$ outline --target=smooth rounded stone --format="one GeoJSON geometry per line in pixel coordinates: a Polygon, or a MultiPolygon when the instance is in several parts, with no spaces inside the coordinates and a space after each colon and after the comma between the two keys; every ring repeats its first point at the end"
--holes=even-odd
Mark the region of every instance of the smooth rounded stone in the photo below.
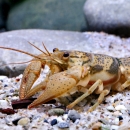
{"type": "Polygon", "coordinates": [[[118,105],[114,108],[117,110],[127,110],[127,108],[123,105],[118,105]]]}
{"type": "Polygon", "coordinates": [[[94,123],[93,127],[92,125],[92,130],[100,130],[101,128],[102,123],[100,122],[96,122],[98,123],[94,123]]]}
{"type": "Polygon", "coordinates": [[[111,130],[118,130],[119,126],[115,125],[112,125],[111,128],[111,130]]]}
{"type": "Polygon", "coordinates": [[[27,125],[30,123],[30,119],[27,117],[23,118],[22,118],[18,121],[18,125],[26,126],[27,125]]]}
{"type": "Polygon", "coordinates": [[[50,110],[49,109],[48,113],[51,117],[51,115],[55,115],[59,116],[64,114],[65,112],[63,109],[59,108],[55,108],[50,110]]]}
{"type": "Polygon", "coordinates": [[[67,0],[63,1],[59,0],[46,0],[48,1],[42,0],[26,0],[28,1],[23,1],[20,3],[16,5],[10,10],[7,21],[7,26],[8,30],[24,29],[35,28],[44,29],[63,30],[68,30],[79,31],[86,30],[86,25],[82,9],[84,4],[86,0],[67,0]],[[18,24],[13,24],[16,23],[18,24]]]}
{"type": "Polygon", "coordinates": [[[114,113],[113,111],[113,115],[117,116],[121,116],[123,114],[119,111],[115,111],[114,113]]]}
{"type": "Polygon", "coordinates": [[[130,3],[129,0],[97,0],[87,0],[84,6],[84,12],[86,21],[88,25],[88,30],[95,31],[104,31],[110,33],[112,33],[125,36],[130,36],[130,17],[127,16],[130,16],[130,10],[129,12],[130,7],[130,3]]]}
{"type": "Polygon", "coordinates": [[[61,129],[69,128],[69,123],[67,122],[60,122],[56,125],[61,129]]]}
{"type": "Polygon", "coordinates": [[[115,118],[113,122],[115,125],[119,125],[119,118],[115,118]]]}
{"type": "Polygon", "coordinates": [[[53,119],[50,123],[52,126],[57,124],[57,119],[53,119]]]}
{"type": "Polygon", "coordinates": [[[18,125],[18,121],[23,117],[19,117],[21,118],[14,119],[12,122],[14,125],[18,125]]]}
{"type": "Polygon", "coordinates": [[[58,122],[63,122],[64,121],[63,116],[58,116],[57,119],[58,122]]]}
{"type": "Polygon", "coordinates": [[[115,111],[115,108],[111,105],[107,107],[107,110],[111,111],[115,111]]]}
{"type": "Polygon", "coordinates": [[[106,125],[110,123],[109,122],[107,119],[102,118],[101,120],[100,118],[100,122],[101,122],[106,125]]]}
{"type": "Polygon", "coordinates": [[[1,89],[0,92],[0,94],[4,94],[5,92],[5,91],[1,89]]]}
{"type": "Polygon", "coordinates": [[[64,114],[63,117],[64,120],[67,120],[68,116],[68,114],[64,114]]]}
{"type": "Polygon", "coordinates": [[[0,100],[0,108],[9,108],[10,107],[8,102],[5,100],[0,100]]]}
{"type": "Polygon", "coordinates": [[[49,123],[48,120],[44,119],[45,124],[46,123],[49,123]]]}
{"type": "Polygon", "coordinates": [[[0,81],[4,81],[3,80],[7,79],[7,76],[0,76],[0,81]]]}
{"type": "Polygon", "coordinates": [[[123,125],[119,126],[118,130],[130,130],[130,126],[129,123],[124,123],[123,125]]]}
{"type": "Polygon", "coordinates": [[[123,120],[123,117],[119,115],[119,117],[118,115],[119,121],[123,120]]]}
{"type": "Polygon", "coordinates": [[[79,113],[78,112],[74,110],[70,110],[68,114],[68,118],[74,122],[78,119],[82,118],[81,117],[79,113]]]}

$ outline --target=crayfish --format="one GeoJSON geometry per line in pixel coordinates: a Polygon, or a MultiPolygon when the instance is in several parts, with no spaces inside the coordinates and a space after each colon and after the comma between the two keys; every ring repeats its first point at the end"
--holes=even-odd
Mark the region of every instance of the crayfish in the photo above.
{"type": "Polygon", "coordinates": [[[96,103],[91,107],[89,108],[88,112],[90,112],[94,110],[104,99],[106,95],[108,95],[111,90],[120,91],[122,91],[130,86],[130,58],[117,58],[110,56],[101,54],[97,54],[79,51],[71,50],[59,50],[58,48],[54,48],[52,53],[49,52],[46,48],[44,44],[43,44],[46,51],[43,51],[34,45],[35,44],[29,43],[33,46],[42,52],[42,54],[38,55],[36,55],[16,49],[13,48],[1,47],[0,48],[12,50],[27,54],[33,57],[30,64],[27,66],[23,74],[23,75],[19,92],[19,95],[20,99],[24,99],[28,98],[32,96],[36,93],[40,91],[44,92],[35,100],[28,107],[29,109],[34,107],[45,103],[53,99],[57,99],[66,95],[69,95],[74,93],[78,91],[78,92],[82,92],[85,94],[83,94],[74,101],[67,106],[68,109],[70,109],[74,107],[74,106],[92,93],[99,94],[99,98],[98,98],[96,103]],[[50,71],[45,80],[40,83],[33,88],[32,87],[34,83],[38,78],[40,74],[42,68],[46,67],[44,65],[48,65],[50,69],[50,71]]]}

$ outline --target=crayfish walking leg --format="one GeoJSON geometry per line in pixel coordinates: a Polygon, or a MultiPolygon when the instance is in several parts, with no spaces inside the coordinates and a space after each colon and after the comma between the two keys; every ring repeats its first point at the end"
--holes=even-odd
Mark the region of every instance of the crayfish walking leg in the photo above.
{"type": "Polygon", "coordinates": [[[101,80],[100,79],[96,81],[88,90],[88,91],[81,96],[69,105],[66,107],[70,109],[72,108],[81,101],[88,96],[94,92],[94,90],[96,90],[98,88],[103,88],[103,84],[101,80]]]}

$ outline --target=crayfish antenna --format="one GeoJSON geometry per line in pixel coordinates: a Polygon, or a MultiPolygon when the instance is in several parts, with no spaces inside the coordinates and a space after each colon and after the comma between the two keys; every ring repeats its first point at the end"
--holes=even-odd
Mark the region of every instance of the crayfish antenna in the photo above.
{"type": "Polygon", "coordinates": [[[30,42],[28,42],[28,43],[40,51],[46,55],[47,55],[44,51],[39,48],[30,42]]]}
{"type": "Polygon", "coordinates": [[[32,57],[42,60],[43,59],[35,55],[21,50],[13,48],[5,47],[1,47],[0,45],[0,48],[4,49],[11,50],[18,52],[20,52],[24,54],[26,54],[32,57]]]}
{"type": "MultiPolygon", "coordinates": [[[[58,63],[63,64],[61,61],[56,59],[52,57],[50,57],[51,59],[57,62],[58,63]]],[[[50,52],[48,51],[43,42],[42,43],[44,48],[48,54],[50,56],[51,56],[50,52]]]]}
{"type": "Polygon", "coordinates": [[[50,57],[51,55],[45,46],[43,42],[42,43],[44,48],[48,54],[50,57]]]}
{"type": "Polygon", "coordinates": [[[10,63],[1,65],[0,67],[1,67],[14,64],[23,64],[31,62],[33,60],[28,60],[30,61],[22,62],[10,63]]]}

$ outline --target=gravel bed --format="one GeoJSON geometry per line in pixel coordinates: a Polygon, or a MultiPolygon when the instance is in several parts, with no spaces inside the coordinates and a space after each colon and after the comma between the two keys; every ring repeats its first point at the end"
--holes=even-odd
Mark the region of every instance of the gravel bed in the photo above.
{"type": "MultiPolygon", "coordinates": [[[[24,109],[15,109],[16,113],[14,114],[9,115],[1,113],[0,114],[0,130],[8,130],[6,129],[15,130],[42,130],[40,129],[49,130],[55,130],[64,129],[75,130],[73,129],[80,130],[89,130],[94,129],[92,130],[97,130],[101,128],[101,130],[125,130],[130,129],[129,125],[130,115],[130,91],[126,90],[120,93],[110,93],[105,99],[103,103],[98,106],[96,110],[90,113],[86,113],[87,109],[95,103],[97,98],[97,95],[93,95],[93,94],[84,100],[73,109],[71,110],[66,110],[63,106],[62,108],[60,103],[50,104],[44,104],[36,108],[30,109],[32,110],[24,109]]],[[[0,76],[0,108],[12,108],[11,104],[11,100],[15,100],[19,99],[18,94],[18,92],[22,76],[22,74],[18,76],[13,78],[9,78],[5,76],[0,76]]],[[[45,70],[42,70],[42,73],[39,79],[36,84],[45,78],[46,75],[48,71],[48,67],[45,67],[45,70]]]]}

